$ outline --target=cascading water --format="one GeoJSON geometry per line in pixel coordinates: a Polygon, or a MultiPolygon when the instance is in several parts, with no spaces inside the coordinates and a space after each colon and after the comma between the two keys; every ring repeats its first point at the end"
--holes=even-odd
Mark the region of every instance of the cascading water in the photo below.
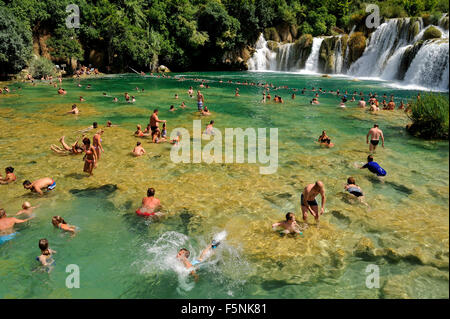
{"type": "MultiPolygon", "coordinates": [[[[374,31],[369,40],[369,43],[361,57],[356,62],[352,64],[349,70],[349,74],[357,76],[365,76],[380,77],[382,74],[391,57],[395,54],[397,50],[407,45],[408,45],[409,18],[407,19],[392,19],[382,24],[374,31]]],[[[390,75],[392,78],[396,78],[396,74],[390,75]]]]}
{"type": "Polygon", "coordinates": [[[277,54],[273,52],[267,47],[267,42],[264,38],[263,34],[261,34],[256,43],[255,47],[257,51],[253,55],[248,61],[248,66],[249,70],[272,70],[273,68],[274,60],[277,54]]]}
{"type": "Polygon", "coordinates": [[[319,57],[319,53],[321,45],[324,39],[317,37],[313,39],[312,49],[310,54],[307,60],[306,59],[305,70],[307,71],[314,72],[318,72],[319,57]]]}
{"type": "MultiPolygon", "coordinates": [[[[271,42],[269,47],[267,42],[261,34],[256,44],[256,51],[248,62],[248,70],[296,71],[300,71],[303,64],[305,71],[319,73],[319,64],[324,63],[321,51],[332,53],[325,58],[335,60],[329,60],[328,72],[338,74],[346,74],[359,77],[366,77],[379,78],[392,81],[404,81],[405,84],[422,86],[431,89],[448,90],[449,84],[448,77],[449,67],[448,50],[449,44],[448,15],[444,13],[435,28],[442,32],[441,39],[422,41],[423,35],[430,26],[425,27],[422,18],[407,18],[389,19],[378,27],[370,36],[362,56],[350,65],[349,61],[351,48],[348,44],[343,52],[343,45],[342,36],[334,37],[330,45],[330,41],[323,43],[325,37],[317,37],[313,38],[309,56],[301,56],[303,51],[298,43],[281,43],[271,42]],[[319,57],[323,61],[319,63],[319,57]]],[[[354,26],[349,37],[355,32],[354,26]]]]}
{"type": "Polygon", "coordinates": [[[449,85],[449,43],[444,40],[427,40],[424,44],[414,58],[405,75],[405,83],[410,84],[425,84],[429,87],[444,90],[448,89],[449,85]]]}

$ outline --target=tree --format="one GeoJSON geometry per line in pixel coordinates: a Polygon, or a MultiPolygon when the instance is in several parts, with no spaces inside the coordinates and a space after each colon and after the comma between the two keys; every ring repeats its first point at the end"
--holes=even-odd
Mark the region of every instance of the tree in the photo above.
{"type": "Polygon", "coordinates": [[[0,7],[0,75],[5,75],[18,72],[27,66],[27,63],[31,57],[32,47],[32,39],[30,29],[15,19],[12,13],[6,7],[0,7]]]}

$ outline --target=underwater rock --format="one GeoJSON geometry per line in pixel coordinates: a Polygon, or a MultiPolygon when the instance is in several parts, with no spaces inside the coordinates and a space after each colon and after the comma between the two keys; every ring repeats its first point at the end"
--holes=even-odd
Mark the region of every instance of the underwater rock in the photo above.
{"type": "Polygon", "coordinates": [[[84,189],[71,189],[69,192],[74,195],[80,197],[106,197],[117,191],[118,187],[117,185],[113,184],[105,184],[105,185],[98,187],[91,187],[84,189]]]}
{"type": "Polygon", "coordinates": [[[372,260],[375,256],[374,245],[370,238],[364,237],[363,236],[355,246],[354,255],[361,258],[366,259],[372,260]]]}

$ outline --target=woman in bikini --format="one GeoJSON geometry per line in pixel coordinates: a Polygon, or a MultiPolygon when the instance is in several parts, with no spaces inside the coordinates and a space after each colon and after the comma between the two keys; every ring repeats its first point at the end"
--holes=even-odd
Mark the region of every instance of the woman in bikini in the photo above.
{"type": "Polygon", "coordinates": [[[83,139],[83,143],[85,148],[85,154],[84,158],[83,158],[85,162],[83,171],[87,173],[91,176],[94,174],[92,172],[95,166],[97,159],[95,148],[91,145],[89,138],[88,139],[87,137],[83,139]]]}

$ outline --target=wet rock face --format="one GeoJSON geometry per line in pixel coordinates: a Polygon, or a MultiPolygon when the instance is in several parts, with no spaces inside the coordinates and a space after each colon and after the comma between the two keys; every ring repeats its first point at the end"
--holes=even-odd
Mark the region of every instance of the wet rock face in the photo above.
{"type": "Polygon", "coordinates": [[[419,41],[411,47],[407,48],[403,55],[401,60],[398,74],[398,78],[399,80],[403,80],[406,73],[412,61],[422,46],[423,45],[423,41],[419,41]]]}
{"type": "Polygon", "coordinates": [[[366,47],[366,38],[362,32],[354,32],[350,37],[348,42],[349,52],[348,61],[349,65],[356,61],[357,60],[361,57],[366,47]]]}

